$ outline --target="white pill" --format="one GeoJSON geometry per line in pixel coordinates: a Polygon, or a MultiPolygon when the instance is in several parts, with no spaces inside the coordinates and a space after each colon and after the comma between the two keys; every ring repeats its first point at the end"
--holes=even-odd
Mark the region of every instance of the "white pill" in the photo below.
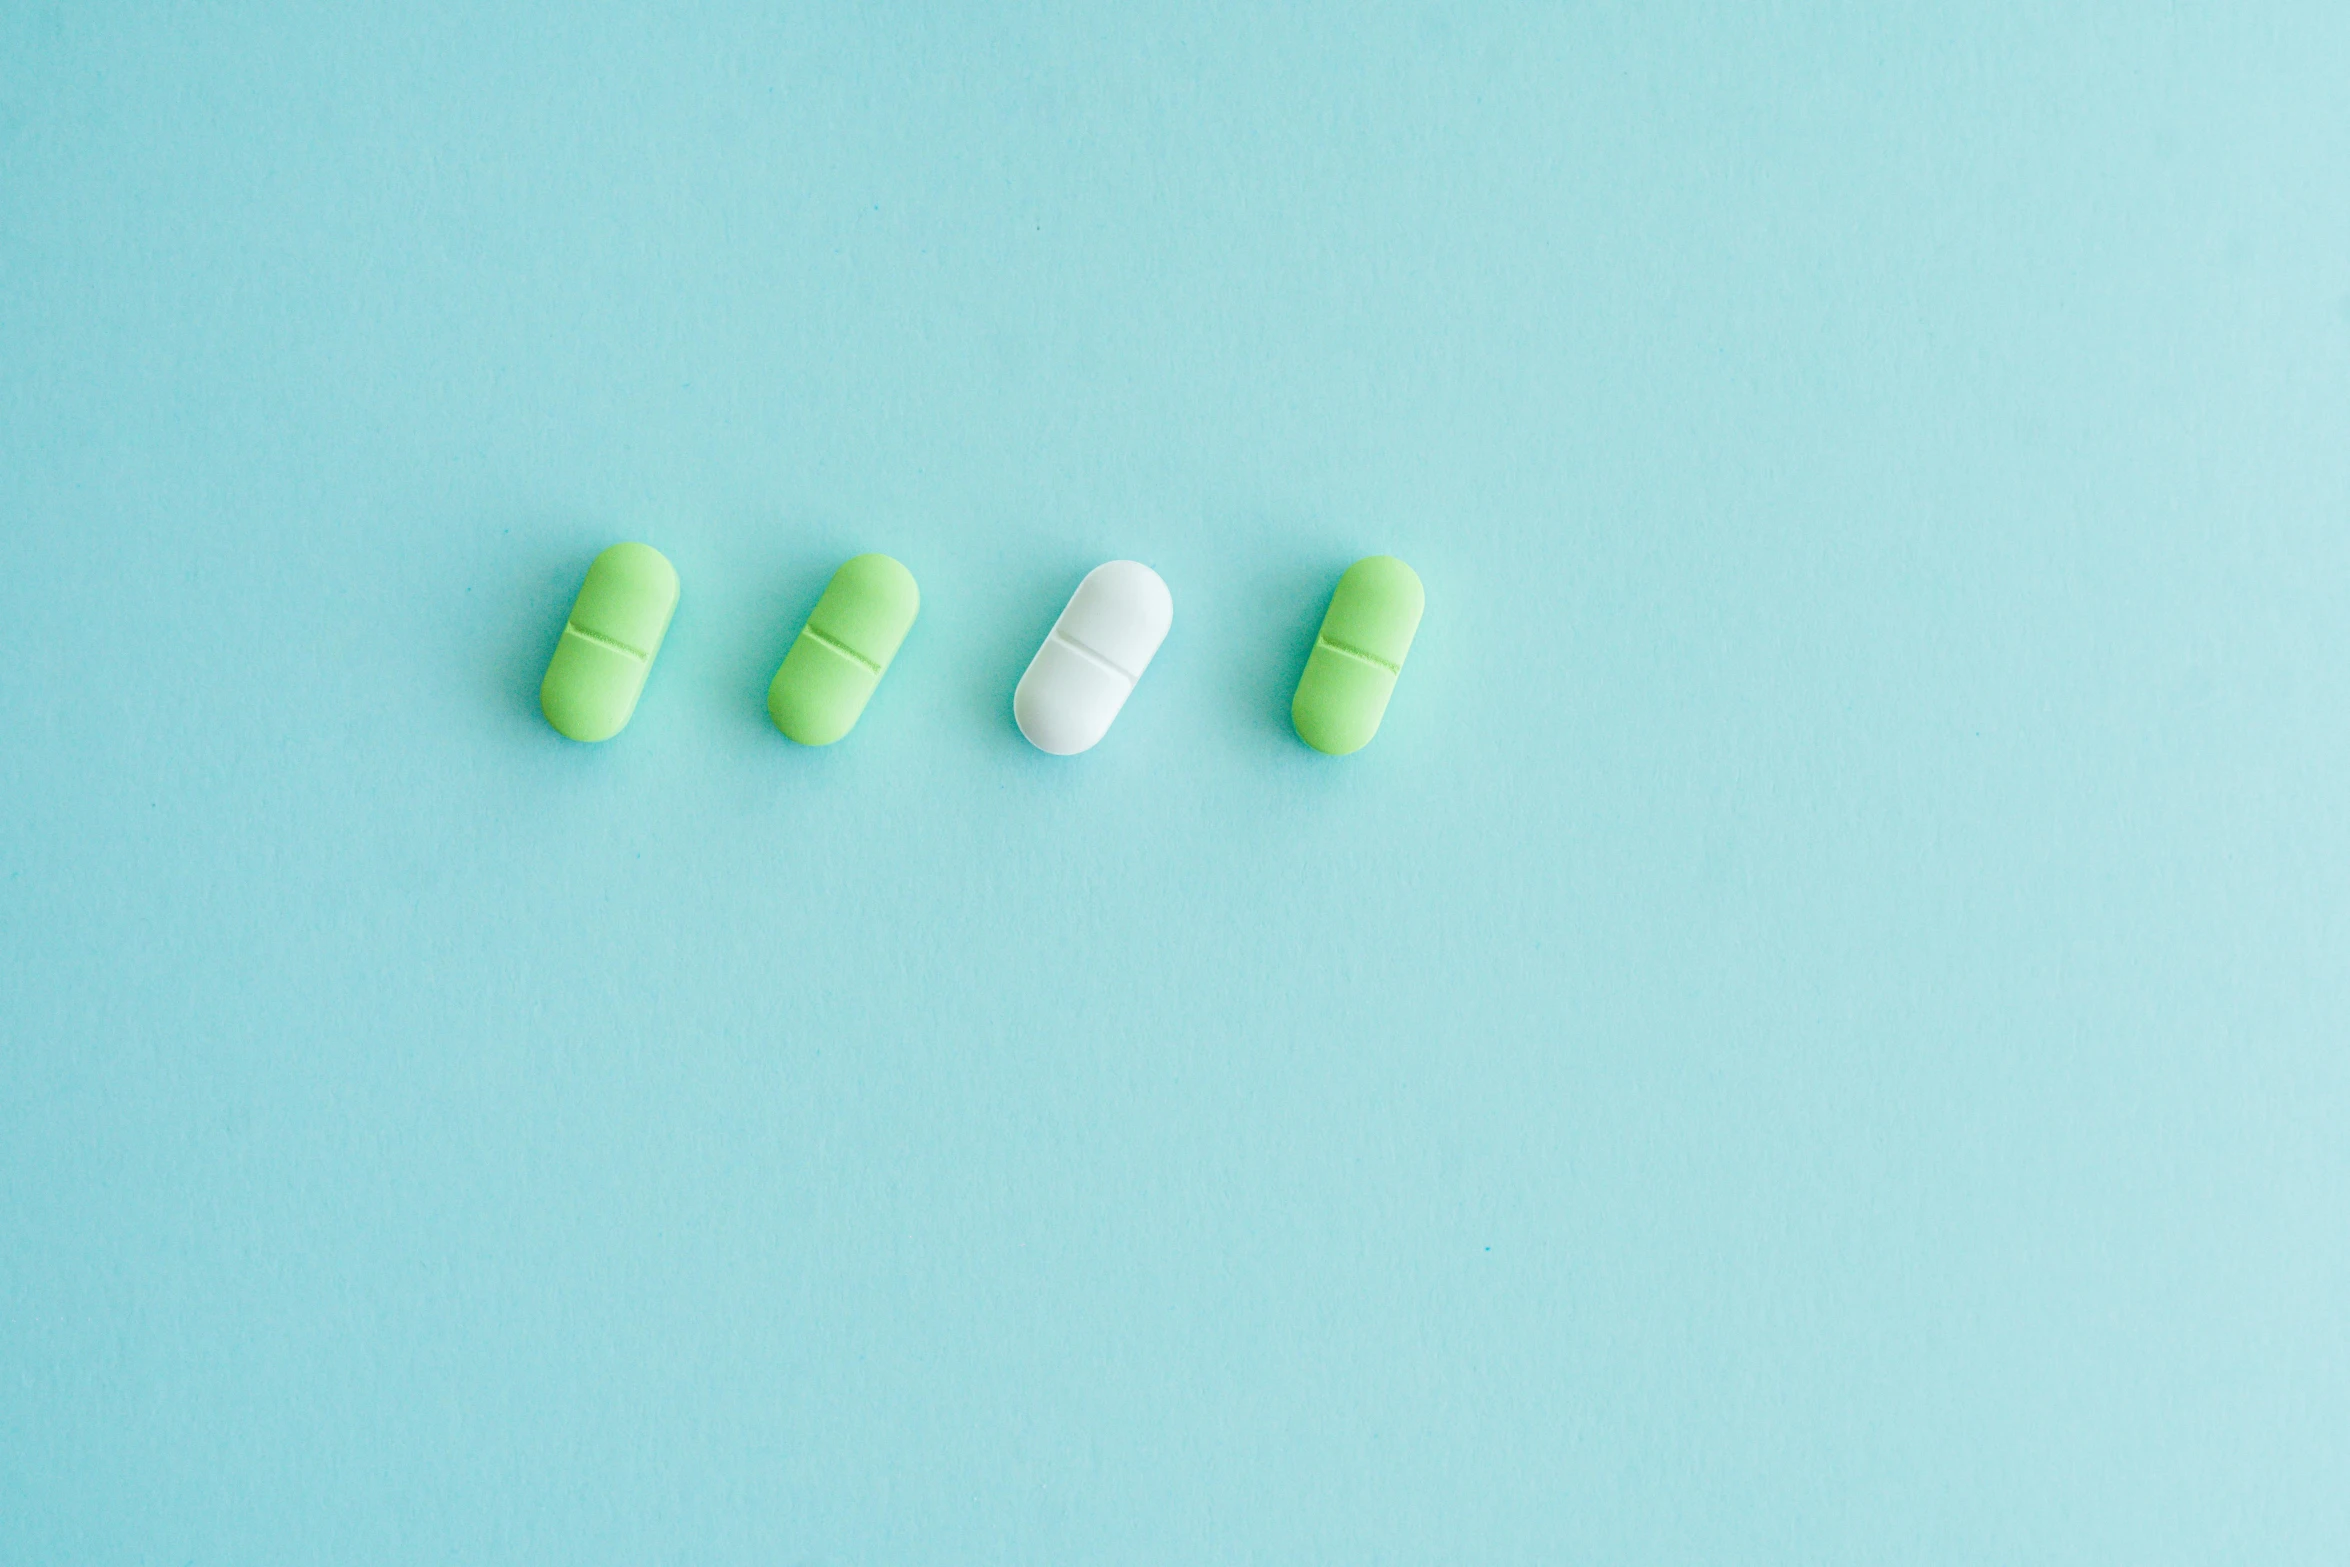
{"type": "Polygon", "coordinates": [[[1103,737],[1166,636],[1172,620],[1172,597],[1164,581],[1148,567],[1132,561],[1112,561],[1096,567],[1083,579],[1020,680],[1014,695],[1014,714],[1021,732],[1037,747],[1056,756],[1087,751],[1103,737]]]}

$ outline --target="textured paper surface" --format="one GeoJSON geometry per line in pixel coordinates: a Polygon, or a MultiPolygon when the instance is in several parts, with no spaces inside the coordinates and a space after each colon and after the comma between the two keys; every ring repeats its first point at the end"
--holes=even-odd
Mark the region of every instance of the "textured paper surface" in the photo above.
{"type": "Polygon", "coordinates": [[[0,30],[0,1559],[33,1563],[2325,1562],[2350,1557],[2344,714],[2350,712],[2350,12],[2341,7],[1838,8],[966,9],[895,18],[824,7],[131,7],[12,3],[0,30]],[[1125,555],[1167,578],[1175,630],[1103,746],[1056,762],[1014,733],[1012,684],[1084,571],[1125,555]],[[632,728],[600,751],[564,744],[535,714],[536,682],[589,559],[634,536],[677,563],[684,599],[632,728]],[[871,548],[916,572],[923,615],[851,740],[810,754],[774,734],[762,693],[831,571],[871,548]],[[1288,734],[1288,696],[1339,570],[1376,551],[1419,570],[1429,612],[1376,744],[1333,763],[1288,734]]]}

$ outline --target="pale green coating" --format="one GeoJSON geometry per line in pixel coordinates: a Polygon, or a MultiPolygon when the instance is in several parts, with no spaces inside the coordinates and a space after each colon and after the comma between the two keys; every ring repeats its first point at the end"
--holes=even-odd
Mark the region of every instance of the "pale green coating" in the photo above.
{"type": "Polygon", "coordinates": [[[1338,583],[1293,700],[1293,725],[1302,740],[1325,754],[1344,755],[1359,750],[1375,736],[1424,609],[1424,590],[1412,568],[1393,556],[1371,556],[1350,565],[1338,583]]]}
{"type": "Polygon", "coordinates": [[[824,746],[838,741],[852,730],[918,614],[920,592],[910,571],[888,555],[870,553],[854,557],[839,568],[776,673],[767,698],[770,715],[784,735],[806,746],[824,746]]]}
{"type": "Polygon", "coordinates": [[[613,737],[629,722],[679,599],[679,578],[666,558],[646,544],[627,542],[606,548],[592,563],[548,667],[541,689],[542,708],[551,725],[569,738],[592,743],[613,737]]]}

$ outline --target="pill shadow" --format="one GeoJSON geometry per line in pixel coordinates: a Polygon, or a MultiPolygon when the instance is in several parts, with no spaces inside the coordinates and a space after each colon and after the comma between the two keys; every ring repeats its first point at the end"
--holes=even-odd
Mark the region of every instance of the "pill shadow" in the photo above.
{"type": "Polygon", "coordinates": [[[561,739],[543,717],[539,689],[589,566],[603,545],[591,544],[577,549],[541,545],[491,601],[496,631],[490,633],[494,656],[484,661],[493,681],[487,694],[499,710],[551,739],[561,739]]]}
{"type": "Polygon", "coordinates": [[[1003,597],[1007,614],[961,619],[952,630],[973,645],[973,654],[962,663],[967,675],[957,686],[958,728],[974,731],[987,748],[1010,756],[1041,757],[1019,731],[1013,712],[1013,694],[1018,681],[1091,565],[1075,560],[1068,567],[1019,567],[1003,597]]]}
{"type": "Polygon", "coordinates": [[[764,742],[782,740],[767,707],[768,691],[780,666],[846,555],[828,561],[811,553],[799,564],[777,568],[763,577],[769,588],[759,599],[758,635],[743,639],[753,650],[745,654],[745,663],[728,671],[727,690],[741,690],[744,699],[727,703],[728,714],[764,742]]]}
{"type": "Polygon", "coordinates": [[[1292,561],[1260,571],[1249,580],[1244,613],[1238,624],[1248,629],[1230,640],[1234,653],[1223,676],[1237,711],[1250,715],[1249,735],[1283,751],[1305,750],[1295,731],[1290,712],[1294,695],[1336,582],[1351,560],[1334,557],[1327,561],[1292,561]]]}

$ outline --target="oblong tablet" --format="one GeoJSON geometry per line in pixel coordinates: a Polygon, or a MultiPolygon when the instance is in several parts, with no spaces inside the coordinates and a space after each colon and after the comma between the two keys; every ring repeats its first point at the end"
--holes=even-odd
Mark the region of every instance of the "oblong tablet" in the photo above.
{"type": "Polygon", "coordinates": [[[1014,697],[1014,716],[1023,735],[1040,749],[1057,756],[1087,751],[1104,736],[1171,627],[1172,599],[1165,582],[1150,568],[1133,561],[1113,561],[1094,568],[1079,585],[1018,683],[1014,697]]]}
{"type": "Polygon", "coordinates": [[[824,746],[842,739],[854,726],[918,614],[920,592],[908,568],[885,554],[869,553],[852,558],[837,570],[775,675],[768,694],[769,713],[782,733],[803,745],[824,746]]]}
{"type": "Polygon", "coordinates": [[[585,742],[605,741],[628,724],[679,599],[679,577],[666,558],[646,544],[626,542],[607,547],[592,563],[548,667],[541,689],[542,709],[552,725],[566,737],[585,742]]]}
{"type": "Polygon", "coordinates": [[[1293,699],[1293,724],[1302,741],[1325,754],[1344,755],[1360,749],[1375,736],[1424,610],[1424,590],[1414,571],[1399,559],[1384,555],[1364,558],[1348,568],[1339,581],[1293,699]]]}

